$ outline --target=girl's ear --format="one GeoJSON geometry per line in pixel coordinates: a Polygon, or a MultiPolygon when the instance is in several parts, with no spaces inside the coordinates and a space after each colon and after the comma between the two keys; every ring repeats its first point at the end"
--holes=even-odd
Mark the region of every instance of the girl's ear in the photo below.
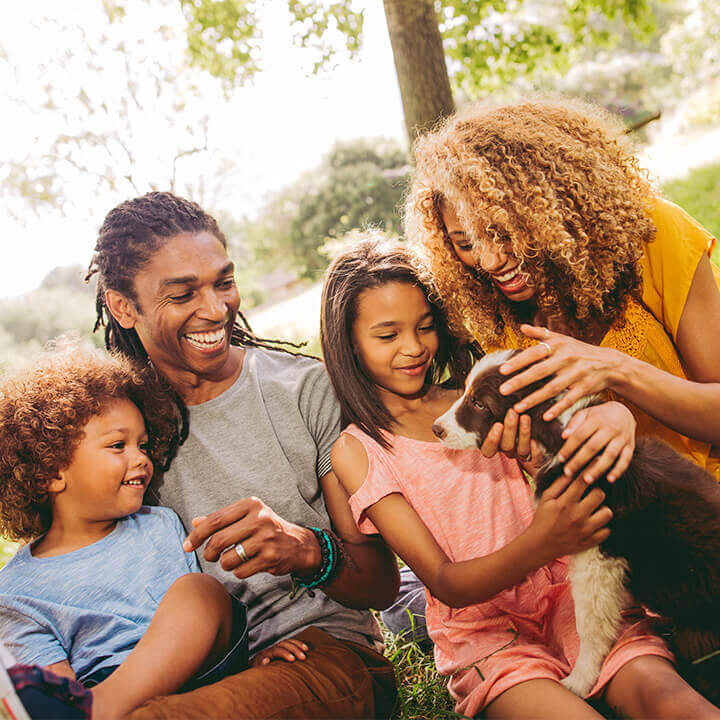
{"type": "Polygon", "coordinates": [[[61,492],[65,490],[66,486],[66,481],[63,476],[64,473],[61,472],[57,478],[51,480],[47,485],[47,491],[51,493],[56,494],[61,492]]]}
{"type": "Polygon", "coordinates": [[[137,310],[135,305],[131,300],[121,293],[115,290],[109,289],[105,293],[105,302],[108,309],[118,323],[125,329],[129,329],[133,328],[138,318],[137,310]]]}

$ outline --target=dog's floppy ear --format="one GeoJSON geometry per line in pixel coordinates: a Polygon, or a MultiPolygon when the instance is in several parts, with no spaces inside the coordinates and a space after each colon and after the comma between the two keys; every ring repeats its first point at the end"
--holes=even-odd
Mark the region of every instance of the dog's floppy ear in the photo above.
{"type": "Polygon", "coordinates": [[[480,403],[486,406],[491,412],[493,416],[501,423],[508,409],[514,404],[510,397],[502,395],[499,391],[498,386],[487,384],[483,384],[483,386],[478,394],[480,403]]]}

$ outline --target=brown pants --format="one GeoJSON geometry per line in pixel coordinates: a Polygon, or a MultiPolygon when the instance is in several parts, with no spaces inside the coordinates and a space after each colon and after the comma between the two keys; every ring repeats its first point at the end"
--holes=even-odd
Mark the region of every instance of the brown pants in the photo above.
{"type": "Polygon", "coordinates": [[[129,715],[127,720],[255,720],[275,718],[309,718],[344,719],[389,718],[395,704],[397,692],[394,670],[389,661],[371,649],[352,642],[338,640],[322,630],[312,627],[295,636],[310,647],[306,660],[291,662],[276,660],[265,666],[252,668],[211,685],[183,694],[153,698],[129,715]]]}

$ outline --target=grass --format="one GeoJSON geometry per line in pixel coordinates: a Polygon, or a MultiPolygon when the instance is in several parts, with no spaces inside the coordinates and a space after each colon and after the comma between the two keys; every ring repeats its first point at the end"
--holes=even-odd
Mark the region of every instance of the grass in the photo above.
{"type": "MultiPolygon", "coordinates": [[[[682,177],[665,183],[662,188],[666,198],[674,202],[682,207],[710,231],[716,237],[720,239],[720,162],[694,169],[682,177]]],[[[714,254],[715,261],[720,265],[720,247],[716,246],[714,254]]]]}
{"type": "Polygon", "coordinates": [[[385,655],[394,665],[397,679],[399,699],[397,710],[393,717],[399,720],[447,720],[466,717],[454,712],[454,703],[446,688],[448,679],[439,675],[435,668],[432,652],[425,652],[413,641],[404,639],[403,635],[396,635],[388,631],[382,624],[385,641],[385,655]]]}

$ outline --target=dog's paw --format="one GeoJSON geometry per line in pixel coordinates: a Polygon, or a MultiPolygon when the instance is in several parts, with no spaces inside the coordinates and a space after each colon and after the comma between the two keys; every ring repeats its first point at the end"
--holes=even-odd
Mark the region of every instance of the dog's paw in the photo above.
{"type": "Polygon", "coordinates": [[[589,675],[573,671],[566,678],[561,681],[562,685],[578,696],[583,698],[587,696],[595,683],[595,678],[587,677],[589,675]]]}

